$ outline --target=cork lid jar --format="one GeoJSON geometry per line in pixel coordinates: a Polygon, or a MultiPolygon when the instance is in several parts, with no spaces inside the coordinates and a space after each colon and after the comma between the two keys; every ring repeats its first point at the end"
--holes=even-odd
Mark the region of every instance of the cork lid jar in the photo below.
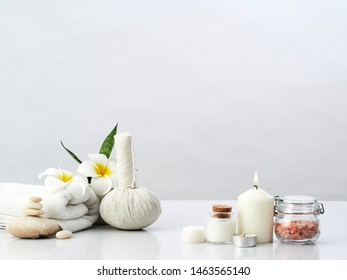
{"type": "Polygon", "coordinates": [[[228,243],[232,243],[233,237],[235,233],[236,229],[236,223],[234,218],[232,214],[232,206],[228,205],[213,205],[211,214],[207,222],[207,230],[206,228],[207,241],[211,243],[221,243],[219,244],[228,243]]]}

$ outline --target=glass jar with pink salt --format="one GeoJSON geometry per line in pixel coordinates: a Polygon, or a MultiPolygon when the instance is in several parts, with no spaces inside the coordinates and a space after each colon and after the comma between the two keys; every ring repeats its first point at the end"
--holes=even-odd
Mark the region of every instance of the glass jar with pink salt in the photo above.
{"type": "Polygon", "coordinates": [[[289,196],[275,196],[275,215],[276,217],[274,227],[276,237],[282,242],[292,244],[309,244],[315,242],[318,238],[320,234],[320,224],[319,215],[324,213],[324,209],[323,204],[318,202],[314,197],[308,196],[289,196]]]}

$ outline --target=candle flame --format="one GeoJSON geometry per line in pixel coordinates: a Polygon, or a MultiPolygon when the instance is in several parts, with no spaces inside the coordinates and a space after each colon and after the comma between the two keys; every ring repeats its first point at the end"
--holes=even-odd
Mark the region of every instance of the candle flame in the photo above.
{"type": "Polygon", "coordinates": [[[257,171],[255,171],[254,178],[254,186],[258,187],[258,176],[257,171]]]}

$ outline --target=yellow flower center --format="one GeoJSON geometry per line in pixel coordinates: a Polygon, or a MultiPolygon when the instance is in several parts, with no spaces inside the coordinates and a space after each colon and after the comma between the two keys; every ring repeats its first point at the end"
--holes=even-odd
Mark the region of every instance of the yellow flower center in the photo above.
{"type": "Polygon", "coordinates": [[[98,173],[98,175],[102,177],[105,176],[110,176],[112,175],[112,171],[105,165],[101,164],[96,164],[95,167],[96,173],[98,173]]]}
{"type": "Polygon", "coordinates": [[[61,175],[59,177],[60,180],[66,183],[70,181],[72,177],[71,175],[65,173],[61,173],[61,175]]]}

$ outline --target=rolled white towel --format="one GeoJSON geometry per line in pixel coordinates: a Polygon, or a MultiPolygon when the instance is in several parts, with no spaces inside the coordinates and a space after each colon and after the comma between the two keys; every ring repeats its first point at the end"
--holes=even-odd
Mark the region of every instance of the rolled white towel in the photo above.
{"type": "Polygon", "coordinates": [[[5,229],[7,222],[17,217],[23,216],[23,211],[30,200],[30,197],[41,197],[42,199],[43,209],[44,213],[42,217],[54,220],[57,222],[62,229],[74,232],[90,227],[97,220],[99,213],[99,201],[94,192],[88,187],[83,197],[79,199],[74,198],[70,192],[66,189],[56,192],[50,191],[49,187],[38,185],[31,185],[15,183],[0,183],[0,229],[5,229]]]}

